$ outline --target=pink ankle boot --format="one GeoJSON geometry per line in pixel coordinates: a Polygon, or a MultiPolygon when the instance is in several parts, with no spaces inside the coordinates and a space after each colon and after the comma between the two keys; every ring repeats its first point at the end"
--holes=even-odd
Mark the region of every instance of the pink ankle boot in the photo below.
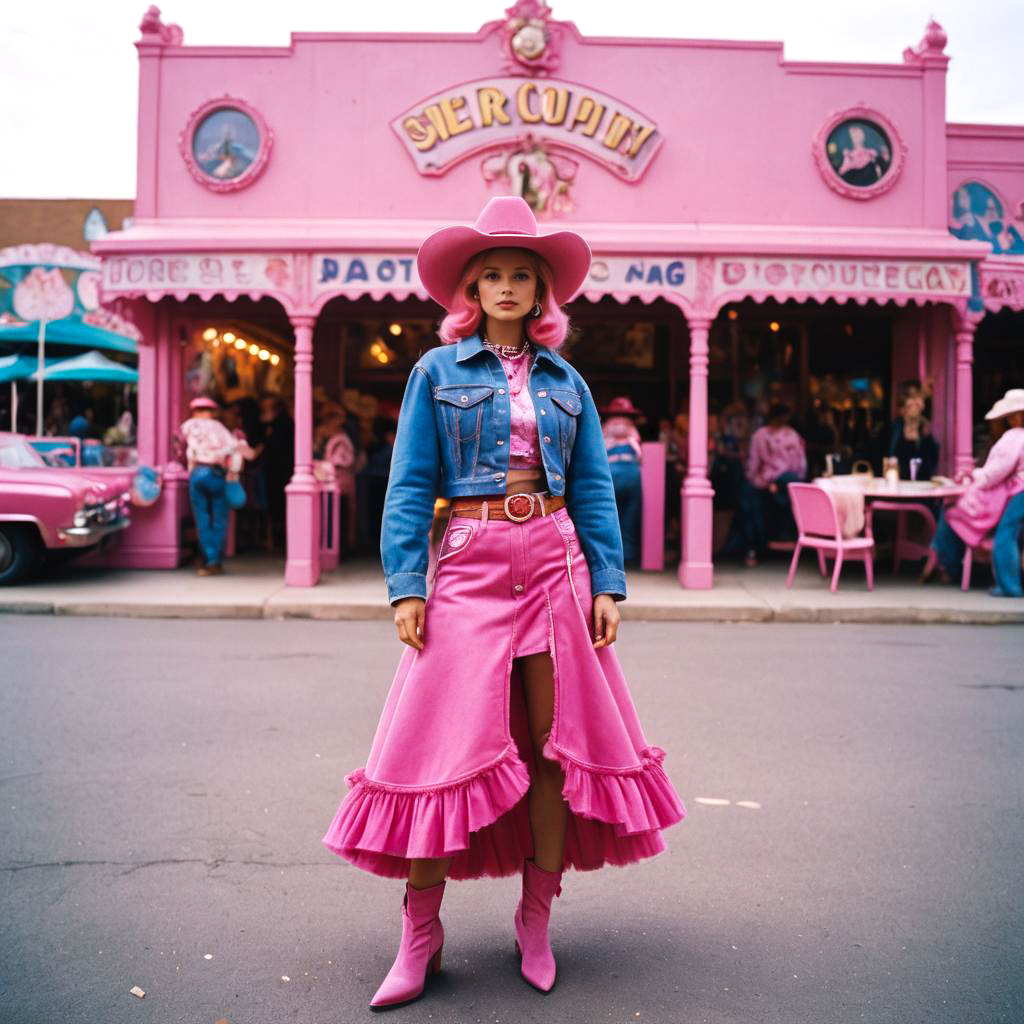
{"type": "Polygon", "coordinates": [[[531,860],[524,860],[522,896],[515,913],[514,922],[517,937],[516,952],[522,956],[521,973],[526,981],[541,991],[548,992],[554,984],[556,975],[556,965],[548,940],[548,925],[552,901],[555,896],[561,894],[561,872],[551,872],[540,868],[531,860]]]}
{"type": "Polygon", "coordinates": [[[414,889],[407,883],[402,912],[402,938],[396,958],[388,974],[371,1001],[370,1008],[388,1008],[406,1003],[418,997],[423,992],[426,975],[439,972],[444,935],[439,913],[446,882],[442,882],[432,887],[424,889],[414,889]]]}

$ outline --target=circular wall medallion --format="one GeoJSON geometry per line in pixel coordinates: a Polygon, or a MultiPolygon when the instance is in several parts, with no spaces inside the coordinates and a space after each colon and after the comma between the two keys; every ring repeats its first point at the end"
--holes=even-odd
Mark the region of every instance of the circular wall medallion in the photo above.
{"type": "Polygon", "coordinates": [[[267,163],[272,142],[272,133],[261,114],[242,100],[225,96],[221,99],[208,101],[191,114],[188,123],[179,138],[179,149],[192,176],[204,186],[214,191],[232,191],[246,187],[258,177],[267,163]]]}
{"type": "Polygon", "coordinates": [[[814,138],[812,152],[820,172],[828,185],[840,194],[850,198],[869,199],[888,191],[896,182],[902,170],[906,148],[891,122],[876,111],[861,107],[854,107],[835,113],[825,123],[814,138]]]}

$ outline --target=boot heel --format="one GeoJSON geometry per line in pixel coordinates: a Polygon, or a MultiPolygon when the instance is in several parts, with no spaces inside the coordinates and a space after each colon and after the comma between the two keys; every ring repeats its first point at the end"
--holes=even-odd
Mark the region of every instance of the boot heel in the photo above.
{"type": "Polygon", "coordinates": [[[428,974],[434,974],[439,973],[441,968],[441,960],[443,945],[441,946],[428,963],[428,974]]]}

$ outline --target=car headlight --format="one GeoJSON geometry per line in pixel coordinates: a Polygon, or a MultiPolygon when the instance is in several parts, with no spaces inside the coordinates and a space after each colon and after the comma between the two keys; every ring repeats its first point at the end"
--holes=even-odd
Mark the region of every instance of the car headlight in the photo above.
{"type": "Polygon", "coordinates": [[[88,525],[89,517],[86,511],[82,509],[76,511],[73,518],[73,525],[77,528],[82,528],[88,525]]]}

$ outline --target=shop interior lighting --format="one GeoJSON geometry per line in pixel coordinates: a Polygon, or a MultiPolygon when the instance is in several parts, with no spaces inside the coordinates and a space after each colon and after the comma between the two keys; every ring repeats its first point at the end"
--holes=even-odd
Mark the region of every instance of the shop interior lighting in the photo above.
{"type": "Polygon", "coordinates": [[[728,318],[731,320],[736,320],[738,317],[738,313],[736,310],[730,309],[727,314],[728,318]]]}
{"type": "Polygon", "coordinates": [[[260,348],[257,344],[253,343],[248,346],[249,353],[254,356],[258,355],[260,348]]]}
{"type": "MultiPolygon", "coordinates": [[[[247,344],[244,339],[239,338],[234,340],[234,344],[237,349],[241,350],[246,348],[247,344]]],[[[227,338],[225,335],[225,341],[227,338]]]]}
{"type": "Polygon", "coordinates": [[[261,361],[266,361],[270,359],[271,354],[268,350],[264,349],[259,349],[258,356],[261,361]]]}
{"type": "Polygon", "coordinates": [[[232,332],[228,331],[223,334],[223,339],[225,343],[230,344],[235,341],[235,336],[232,332]]]}
{"type": "Polygon", "coordinates": [[[209,327],[204,331],[202,336],[205,341],[212,341],[217,338],[218,334],[217,330],[213,327],[209,327]]]}
{"type": "Polygon", "coordinates": [[[383,350],[381,343],[379,341],[375,341],[371,346],[370,351],[373,356],[378,357],[383,350]]]}
{"type": "Polygon", "coordinates": [[[780,329],[780,323],[773,321],[769,325],[769,329],[773,332],[778,332],[780,329]]]}
{"type": "Polygon", "coordinates": [[[397,336],[402,333],[402,329],[401,325],[396,323],[392,323],[389,327],[389,331],[393,336],[397,336]]]}
{"type": "Polygon", "coordinates": [[[385,364],[389,363],[389,358],[386,352],[383,350],[377,353],[377,358],[380,363],[385,364]]]}
{"type": "Polygon", "coordinates": [[[216,348],[220,347],[221,341],[219,337],[214,337],[212,341],[212,347],[216,348]]]}
{"type": "Polygon", "coordinates": [[[275,353],[270,354],[270,361],[272,366],[277,366],[280,362],[280,356],[275,353]]]}

